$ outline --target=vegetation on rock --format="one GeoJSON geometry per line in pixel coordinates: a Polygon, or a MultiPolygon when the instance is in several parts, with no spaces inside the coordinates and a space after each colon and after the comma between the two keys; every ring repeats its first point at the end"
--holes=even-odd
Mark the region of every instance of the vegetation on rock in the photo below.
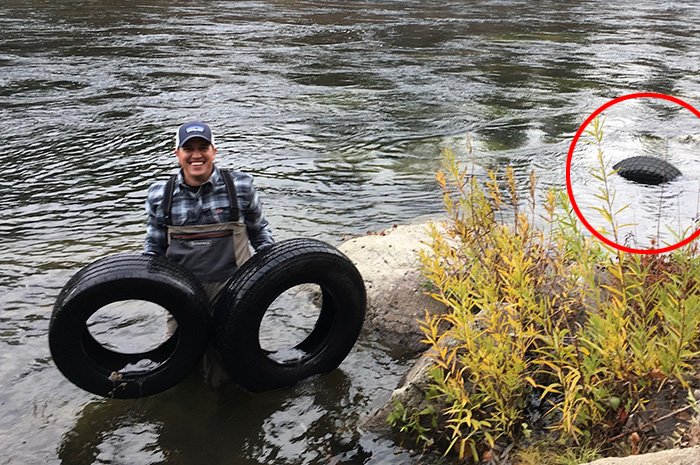
{"type": "MultiPolygon", "coordinates": [[[[451,150],[444,150],[442,168],[437,174],[449,220],[432,226],[430,250],[420,256],[430,295],[450,308],[445,315],[426,315],[421,326],[434,363],[428,395],[434,408],[413,412],[402,411],[400,404],[389,420],[404,432],[417,434],[418,441],[462,458],[489,461],[506,452],[528,464],[534,453],[537,463],[561,463],[542,457],[542,444],[558,444],[562,450],[575,450],[613,453],[639,452],[645,433],[640,423],[648,420],[656,394],[671,384],[688,394],[690,365],[698,353],[700,318],[700,258],[695,243],[666,254],[630,254],[609,247],[584,232],[564,192],[549,189],[538,199],[537,178],[533,172],[525,186],[519,186],[513,169],[490,173],[484,183],[461,165],[451,150]]],[[[611,174],[599,146],[599,166],[591,172],[602,184],[597,196],[602,202],[597,211],[610,223],[608,233],[617,239],[620,227],[615,221],[614,195],[605,181],[611,174]]],[[[597,122],[588,133],[600,144],[602,128],[597,122]]]]}

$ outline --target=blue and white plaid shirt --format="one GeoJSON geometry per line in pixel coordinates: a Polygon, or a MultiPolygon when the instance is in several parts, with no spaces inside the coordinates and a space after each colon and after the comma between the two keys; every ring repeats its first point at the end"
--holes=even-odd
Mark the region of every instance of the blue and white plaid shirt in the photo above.
{"type": "MultiPolygon", "coordinates": [[[[186,185],[181,170],[178,174],[173,193],[172,206],[172,225],[197,225],[229,222],[229,199],[224,180],[219,169],[215,166],[212,174],[208,180],[197,189],[186,185]]],[[[260,246],[274,243],[271,231],[262,211],[262,207],[253,183],[253,176],[244,173],[231,171],[236,188],[241,218],[245,221],[247,232],[252,246],[257,250],[260,246]]],[[[165,188],[167,181],[159,181],[150,186],[146,202],[146,208],[148,215],[144,253],[148,254],[165,255],[167,247],[167,230],[162,206],[165,188]]]]}

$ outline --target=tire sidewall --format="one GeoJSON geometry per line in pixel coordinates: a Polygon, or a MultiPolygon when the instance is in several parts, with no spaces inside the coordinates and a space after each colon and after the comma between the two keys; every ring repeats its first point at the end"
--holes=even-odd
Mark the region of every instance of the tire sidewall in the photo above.
{"type": "MultiPolygon", "coordinates": [[[[360,333],[364,319],[366,300],[362,278],[348,258],[333,249],[327,253],[316,251],[309,254],[300,254],[288,260],[271,259],[268,264],[263,260],[256,265],[257,269],[239,289],[228,287],[227,292],[233,293],[231,308],[217,308],[214,319],[214,341],[221,354],[224,365],[232,378],[248,390],[261,391],[291,386],[302,378],[331,371],[339,366],[353,347],[360,333]],[[305,357],[294,363],[281,363],[274,360],[260,347],[259,332],[264,315],[277,297],[289,289],[301,284],[316,284],[323,290],[324,300],[319,321],[322,317],[329,318],[326,334],[320,334],[305,357]],[[224,318],[219,312],[228,313],[224,318]]],[[[279,243],[279,247],[284,247],[284,243],[279,243]]]]}
{"type": "MultiPolygon", "coordinates": [[[[144,259],[143,271],[137,266],[131,266],[125,276],[119,276],[119,261],[117,256],[114,261],[116,269],[110,271],[108,259],[104,270],[91,274],[85,272],[77,274],[77,279],[67,284],[72,289],[65,291],[57,301],[51,320],[49,334],[49,344],[54,361],[62,373],[76,385],[90,392],[108,397],[129,398],[151,395],[172,387],[189,374],[204,353],[208,340],[208,313],[197,304],[201,296],[191,294],[192,283],[185,281],[181,287],[174,284],[183,279],[175,273],[169,274],[170,264],[158,270],[158,274],[152,274],[147,265],[152,262],[152,258],[144,259]],[[169,358],[150,370],[140,370],[120,375],[97,362],[95,354],[89,353],[84,343],[87,330],[86,322],[95,312],[109,304],[128,300],[148,301],[158,305],[169,311],[178,324],[177,343],[169,358]]],[[[98,350],[109,352],[105,347],[98,350]]]]}

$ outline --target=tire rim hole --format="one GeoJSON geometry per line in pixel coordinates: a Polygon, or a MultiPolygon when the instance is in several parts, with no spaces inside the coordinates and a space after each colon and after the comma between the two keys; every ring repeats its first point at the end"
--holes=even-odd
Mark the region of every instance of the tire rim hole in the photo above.
{"type": "Polygon", "coordinates": [[[301,284],[288,289],[277,297],[268,308],[262,319],[259,332],[259,340],[261,349],[268,352],[268,357],[279,363],[290,363],[301,359],[308,355],[307,353],[297,347],[310,335],[319,319],[323,301],[321,287],[315,284],[301,284]]]}
{"type": "Polygon", "coordinates": [[[89,317],[86,323],[89,332],[96,341],[107,349],[124,354],[137,354],[152,351],[161,346],[177,329],[177,323],[168,311],[161,306],[152,302],[140,300],[125,300],[111,303],[99,309],[89,317]]]}

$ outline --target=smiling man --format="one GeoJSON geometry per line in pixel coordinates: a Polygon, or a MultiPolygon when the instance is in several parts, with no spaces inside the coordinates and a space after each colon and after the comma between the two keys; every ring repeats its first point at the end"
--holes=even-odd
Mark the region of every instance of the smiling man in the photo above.
{"type": "Polygon", "coordinates": [[[217,149],[206,137],[198,137],[200,133],[204,136],[211,135],[204,126],[193,125],[188,128],[191,132],[183,135],[185,139],[175,151],[176,156],[182,168],[185,183],[190,186],[200,186],[209,179],[214,169],[214,159],[217,149]]]}
{"type": "Polygon", "coordinates": [[[146,205],[148,216],[144,253],[163,255],[191,270],[203,283],[212,302],[216,299],[230,277],[237,268],[251,256],[250,245],[257,251],[274,243],[268,223],[264,217],[261,204],[254,186],[252,176],[241,172],[219,169],[214,162],[217,150],[211,129],[207,124],[197,121],[191,121],[180,126],[176,133],[175,154],[180,165],[180,171],[168,180],[155,183],[149,189],[146,205]]]}

